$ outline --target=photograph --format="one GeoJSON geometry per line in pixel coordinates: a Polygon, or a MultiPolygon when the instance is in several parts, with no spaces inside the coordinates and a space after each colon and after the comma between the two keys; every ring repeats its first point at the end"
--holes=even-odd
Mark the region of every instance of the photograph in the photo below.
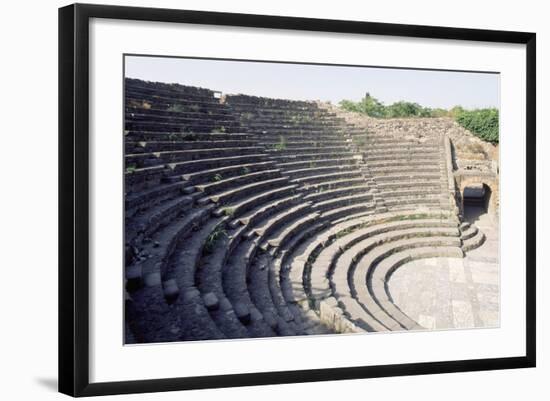
{"type": "Polygon", "coordinates": [[[123,126],[119,134],[124,148],[124,262],[121,298],[124,305],[124,345],[296,336],[365,335],[443,330],[477,330],[501,327],[499,157],[500,72],[470,71],[360,65],[348,65],[137,54],[123,54],[123,126]]]}

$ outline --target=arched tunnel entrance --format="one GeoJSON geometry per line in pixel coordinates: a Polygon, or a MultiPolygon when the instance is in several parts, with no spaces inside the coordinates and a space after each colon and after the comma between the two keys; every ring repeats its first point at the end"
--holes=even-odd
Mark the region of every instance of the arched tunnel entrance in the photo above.
{"type": "Polygon", "coordinates": [[[466,220],[476,220],[481,215],[489,212],[492,192],[491,188],[487,185],[483,183],[478,184],[470,184],[464,187],[462,194],[464,216],[466,220]]]}

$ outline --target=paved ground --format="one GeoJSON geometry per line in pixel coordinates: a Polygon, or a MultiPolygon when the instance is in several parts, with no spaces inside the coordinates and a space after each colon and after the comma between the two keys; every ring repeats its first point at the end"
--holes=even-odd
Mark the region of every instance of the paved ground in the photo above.
{"type": "Polygon", "coordinates": [[[474,223],[485,233],[487,240],[481,247],[468,253],[464,259],[442,258],[425,259],[408,263],[399,268],[391,277],[388,288],[395,303],[409,316],[428,329],[441,329],[495,327],[499,326],[500,285],[498,257],[498,224],[486,215],[473,212],[465,218],[474,223]]]}

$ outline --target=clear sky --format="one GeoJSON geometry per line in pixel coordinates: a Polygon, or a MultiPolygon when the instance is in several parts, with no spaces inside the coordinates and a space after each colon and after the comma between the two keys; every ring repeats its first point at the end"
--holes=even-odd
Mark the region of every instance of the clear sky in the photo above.
{"type": "Polygon", "coordinates": [[[400,100],[415,102],[427,107],[449,108],[458,105],[468,108],[499,107],[499,74],[378,68],[368,67],[349,67],[294,64],[213,60],[176,58],[127,56],[125,60],[125,76],[147,80],[203,87],[229,94],[242,94],[299,100],[322,100],[337,103],[343,99],[360,100],[367,92],[387,105],[400,100]]]}

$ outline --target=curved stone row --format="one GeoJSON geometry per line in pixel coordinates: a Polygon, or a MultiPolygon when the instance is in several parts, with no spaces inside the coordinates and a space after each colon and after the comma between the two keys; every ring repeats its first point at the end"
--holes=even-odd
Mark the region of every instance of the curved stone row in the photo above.
{"type": "Polygon", "coordinates": [[[417,328],[388,304],[392,304],[378,286],[404,259],[436,253],[447,255],[482,244],[473,228],[462,226],[460,231],[448,206],[438,194],[446,167],[441,163],[438,142],[367,136],[363,144],[364,132],[313,103],[235,95],[218,98],[212,90],[175,85],[161,84],[128,79],[125,83],[126,99],[125,161],[126,287],[129,295],[126,304],[127,342],[152,342],[313,334],[332,332],[417,328]]]}
{"type": "Polygon", "coordinates": [[[457,219],[440,215],[420,214],[387,213],[374,216],[366,216],[336,224],[303,245],[299,253],[295,255],[285,274],[281,279],[284,283],[286,298],[306,310],[313,309],[337,331],[378,331],[404,329],[419,329],[420,327],[406,317],[399,315],[395,306],[388,301],[388,297],[382,298],[383,294],[374,292],[379,286],[372,287],[373,283],[384,285],[390,275],[379,276],[378,267],[383,268],[394,255],[404,255],[397,263],[389,265],[396,268],[405,261],[424,257],[441,256],[462,256],[457,219]],[[386,310],[391,308],[391,316],[386,310]]]}

